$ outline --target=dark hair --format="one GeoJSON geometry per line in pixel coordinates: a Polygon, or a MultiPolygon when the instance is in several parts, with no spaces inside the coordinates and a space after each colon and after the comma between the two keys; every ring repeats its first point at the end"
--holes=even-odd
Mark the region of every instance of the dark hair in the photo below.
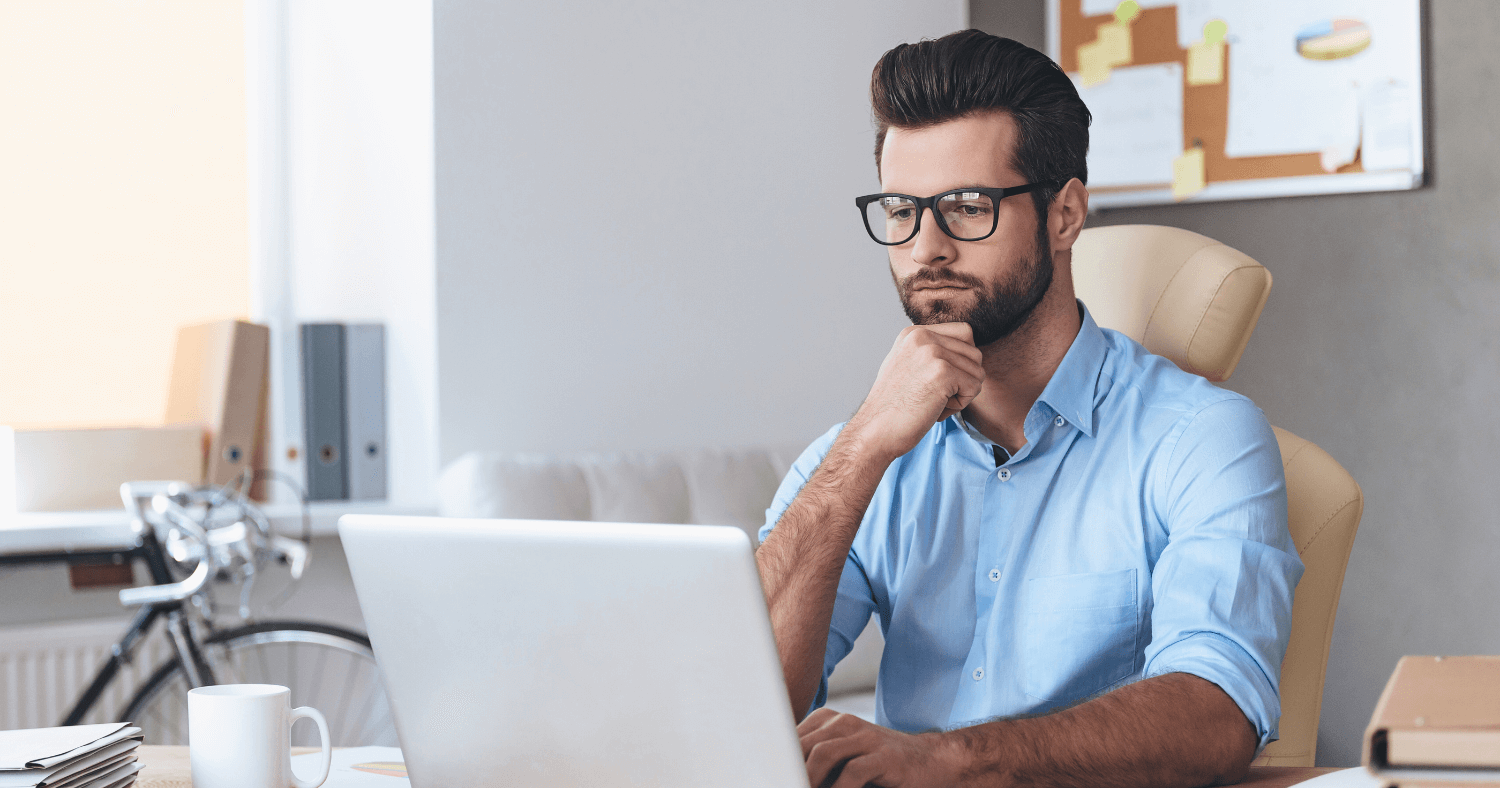
{"type": "Polygon", "coordinates": [[[1047,184],[1031,195],[1041,217],[1058,191],[1071,177],[1087,183],[1086,157],[1091,116],[1073,84],[1058,65],[1043,54],[1015,41],[971,29],[914,44],[901,44],[885,53],[876,65],[871,77],[871,103],[877,126],[875,157],[878,170],[886,134],[889,128],[920,129],[985,111],[1006,111],[1014,121],[1020,134],[1011,164],[1027,181],[1047,184]]]}

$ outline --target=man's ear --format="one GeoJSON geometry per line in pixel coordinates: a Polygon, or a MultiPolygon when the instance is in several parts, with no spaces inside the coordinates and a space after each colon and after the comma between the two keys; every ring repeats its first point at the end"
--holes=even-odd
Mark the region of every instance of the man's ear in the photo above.
{"type": "Polygon", "coordinates": [[[1053,253],[1070,251],[1084,225],[1088,211],[1088,191],[1080,179],[1074,178],[1069,180],[1054,197],[1048,210],[1048,231],[1053,253]]]}

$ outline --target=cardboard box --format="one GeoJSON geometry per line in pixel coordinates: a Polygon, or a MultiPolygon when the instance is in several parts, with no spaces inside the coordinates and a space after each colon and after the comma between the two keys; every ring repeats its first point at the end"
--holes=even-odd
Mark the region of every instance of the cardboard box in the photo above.
{"type": "MultiPolygon", "coordinates": [[[[157,480],[182,481],[194,484],[202,483],[204,456],[204,430],[195,426],[62,430],[14,430],[14,448],[10,455],[16,511],[74,511],[123,508],[118,488],[126,481],[157,480]]],[[[0,469],[8,463],[0,458],[0,469]]]]}

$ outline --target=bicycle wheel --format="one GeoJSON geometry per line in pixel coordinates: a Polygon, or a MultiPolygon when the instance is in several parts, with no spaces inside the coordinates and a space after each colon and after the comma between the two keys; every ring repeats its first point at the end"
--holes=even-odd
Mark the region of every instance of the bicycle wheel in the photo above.
{"type": "MultiPolygon", "coordinates": [[[[310,706],[323,712],[328,722],[333,746],[398,745],[386,694],[368,638],[360,633],[330,625],[298,621],[264,621],[216,633],[201,645],[219,684],[256,683],[283,685],[291,690],[291,707],[310,706]]],[[[187,744],[187,680],[179,659],[173,658],[154,671],[129,703],[121,719],[142,727],[146,744],[187,744]]],[[[292,733],[293,745],[319,746],[316,727],[305,724],[296,726],[292,733]]]]}

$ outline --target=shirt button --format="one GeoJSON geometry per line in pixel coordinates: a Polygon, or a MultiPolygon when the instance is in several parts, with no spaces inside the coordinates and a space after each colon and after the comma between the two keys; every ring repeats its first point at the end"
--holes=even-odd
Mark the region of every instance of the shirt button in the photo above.
{"type": "Polygon", "coordinates": [[[994,582],[998,582],[1001,578],[1001,571],[997,568],[992,568],[988,575],[990,581],[994,582]]]}
{"type": "Polygon", "coordinates": [[[1002,468],[997,472],[997,476],[1000,481],[1008,481],[1011,477],[1011,471],[1007,468],[1002,468]]]}
{"type": "Polygon", "coordinates": [[[981,667],[975,669],[972,674],[974,680],[977,681],[982,680],[984,673],[984,669],[981,667]]]}
{"type": "Polygon", "coordinates": [[[1058,427],[1062,427],[1066,425],[1066,421],[1063,417],[1059,415],[1054,420],[1054,424],[1058,427]]]}

